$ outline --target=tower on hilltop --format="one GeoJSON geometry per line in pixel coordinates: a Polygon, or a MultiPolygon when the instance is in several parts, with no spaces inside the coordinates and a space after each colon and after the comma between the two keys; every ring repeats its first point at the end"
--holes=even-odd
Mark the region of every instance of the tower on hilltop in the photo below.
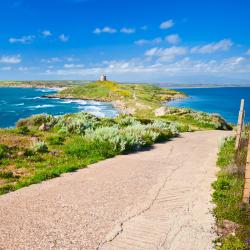
{"type": "Polygon", "coordinates": [[[107,81],[107,76],[103,74],[102,74],[100,78],[101,83],[102,82],[107,81]]]}

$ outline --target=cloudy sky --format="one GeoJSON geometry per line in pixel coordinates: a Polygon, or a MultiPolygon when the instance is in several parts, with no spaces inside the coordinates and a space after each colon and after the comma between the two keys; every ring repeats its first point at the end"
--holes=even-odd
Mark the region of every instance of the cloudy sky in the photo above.
{"type": "Polygon", "coordinates": [[[181,0],[64,0],[1,0],[0,5],[0,80],[10,79],[20,80],[33,79],[95,79],[104,72],[113,80],[122,81],[160,82],[211,83],[250,82],[250,4],[249,0],[217,0],[203,1],[191,0],[187,1],[181,0]]]}

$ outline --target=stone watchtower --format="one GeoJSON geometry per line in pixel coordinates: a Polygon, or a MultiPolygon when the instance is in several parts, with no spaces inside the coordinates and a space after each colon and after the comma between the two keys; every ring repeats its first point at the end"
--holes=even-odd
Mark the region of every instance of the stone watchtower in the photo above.
{"type": "Polygon", "coordinates": [[[103,74],[102,76],[101,74],[100,81],[102,82],[107,81],[107,76],[103,74]]]}

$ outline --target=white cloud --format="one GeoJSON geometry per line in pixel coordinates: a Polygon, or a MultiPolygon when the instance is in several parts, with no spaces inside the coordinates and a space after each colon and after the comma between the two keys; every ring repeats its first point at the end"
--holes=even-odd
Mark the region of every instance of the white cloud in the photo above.
{"type": "Polygon", "coordinates": [[[35,36],[31,35],[27,36],[23,36],[19,38],[9,38],[9,42],[12,43],[18,43],[25,44],[29,44],[33,42],[35,38],[35,36]]]}
{"type": "Polygon", "coordinates": [[[55,63],[60,62],[63,60],[57,57],[51,57],[53,58],[41,59],[42,64],[43,63],[55,63]]]}
{"type": "Polygon", "coordinates": [[[152,40],[149,40],[143,39],[135,41],[135,44],[138,45],[142,46],[145,45],[158,45],[158,44],[162,43],[163,39],[162,41],[162,38],[159,37],[152,40]]]}
{"type": "Polygon", "coordinates": [[[61,34],[59,37],[59,39],[63,42],[68,42],[69,41],[69,37],[64,34],[61,34]]]}
{"type": "Polygon", "coordinates": [[[95,34],[101,34],[102,32],[102,30],[100,28],[96,28],[93,32],[95,34]]]}
{"type": "Polygon", "coordinates": [[[113,28],[107,26],[101,29],[99,28],[97,28],[92,32],[95,34],[108,33],[112,34],[117,32],[117,30],[113,28]]]}
{"type": "Polygon", "coordinates": [[[166,38],[166,40],[168,43],[176,45],[177,44],[181,42],[181,39],[179,35],[177,34],[171,34],[173,35],[168,35],[166,38]]]}
{"type": "Polygon", "coordinates": [[[30,71],[39,69],[39,67],[31,67],[25,66],[21,66],[16,69],[19,71],[25,73],[30,72],[30,71]]]}
{"type": "Polygon", "coordinates": [[[246,52],[246,55],[250,55],[250,50],[249,48],[246,52]]]}
{"type": "Polygon", "coordinates": [[[162,23],[161,22],[160,29],[168,29],[174,26],[174,21],[171,19],[166,21],[162,23]]]}
{"type": "Polygon", "coordinates": [[[232,47],[233,43],[230,39],[225,39],[218,42],[212,43],[206,45],[193,47],[191,50],[191,53],[199,53],[204,54],[213,53],[219,51],[226,51],[230,49],[232,47]]]}
{"type": "Polygon", "coordinates": [[[82,64],[64,64],[64,68],[69,68],[67,69],[74,68],[82,68],[85,66],[82,64]]]}
{"type": "Polygon", "coordinates": [[[18,70],[24,72],[26,72],[30,69],[27,67],[22,67],[22,66],[18,68],[18,70]]]}
{"type": "Polygon", "coordinates": [[[77,79],[82,78],[97,79],[100,74],[104,72],[114,79],[140,81],[145,81],[151,79],[156,79],[161,81],[171,79],[172,76],[178,78],[182,76],[189,76],[193,77],[200,76],[210,76],[214,75],[219,76],[226,76],[236,74],[250,74],[250,61],[242,57],[233,57],[217,60],[194,60],[188,57],[186,57],[173,61],[161,61],[160,63],[156,57],[156,61],[148,61],[147,58],[133,58],[129,60],[120,60],[104,61],[98,64],[92,66],[81,68],[72,68],[48,69],[42,74],[56,77],[60,76],[64,79],[72,79],[72,77],[77,79]]]}
{"type": "Polygon", "coordinates": [[[46,37],[52,36],[52,32],[48,30],[44,30],[43,32],[42,30],[42,34],[45,38],[46,37]]]}
{"type": "Polygon", "coordinates": [[[3,55],[5,56],[0,57],[0,63],[5,64],[17,64],[21,62],[22,60],[20,55],[7,56],[3,55]]]}
{"type": "Polygon", "coordinates": [[[145,52],[145,55],[149,57],[158,57],[159,59],[159,61],[169,61],[173,60],[176,56],[181,56],[187,54],[187,48],[183,47],[179,47],[173,46],[174,47],[164,48],[154,48],[150,49],[145,52]]]}
{"type": "Polygon", "coordinates": [[[1,67],[0,70],[3,71],[10,71],[12,68],[9,66],[5,66],[7,67],[1,67]]]}
{"type": "Polygon", "coordinates": [[[123,33],[127,34],[131,34],[136,32],[136,30],[132,28],[125,28],[125,27],[121,29],[120,32],[123,33]]]}
{"type": "Polygon", "coordinates": [[[237,65],[238,65],[245,61],[246,59],[243,57],[230,57],[232,58],[225,59],[224,62],[234,66],[237,65]]]}
{"type": "Polygon", "coordinates": [[[39,61],[42,63],[46,63],[50,64],[54,63],[65,62],[65,63],[67,62],[71,63],[74,62],[79,61],[79,59],[73,56],[70,56],[66,57],[61,57],[63,58],[58,57],[44,58],[39,61]]]}

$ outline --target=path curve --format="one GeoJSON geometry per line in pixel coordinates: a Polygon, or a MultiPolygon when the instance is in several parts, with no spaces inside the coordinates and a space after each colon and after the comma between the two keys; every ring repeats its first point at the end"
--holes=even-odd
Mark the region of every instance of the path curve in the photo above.
{"type": "Polygon", "coordinates": [[[211,183],[215,178],[216,169],[215,164],[219,142],[221,138],[230,134],[230,132],[220,131],[202,131],[204,132],[185,133],[169,142],[154,145],[153,149],[133,154],[120,156],[94,164],[86,169],[38,184],[34,185],[0,197],[0,249],[109,249],[129,249],[134,250],[138,249],[199,250],[212,249],[211,241],[215,238],[212,228],[215,223],[209,210],[213,207],[210,202],[211,183]]]}

